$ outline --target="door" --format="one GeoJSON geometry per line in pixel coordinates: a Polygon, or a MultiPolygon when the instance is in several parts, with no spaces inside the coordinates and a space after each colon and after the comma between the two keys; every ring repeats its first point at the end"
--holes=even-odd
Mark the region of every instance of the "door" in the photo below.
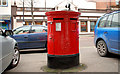
{"type": "Polygon", "coordinates": [[[54,29],[53,31],[54,27],[54,23],[51,21],[52,22],[48,22],[48,34],[47,39],[48,41],[47,42],[48,46],[47,44],[48,50],[48,54],[54,55],[55,51],[54,50],[54,40],[53,33],[54,29]]]}
{"type": "MultiPolygon", "coordinates": [[[[106,34],[108,34],[106,35],[110,44],[110,46],[109,46],[112,52],[114,52],[117,53],[120,52],[120,39],[119,40],[120,26],[119,27],[120,23],[118,23],[118,18],[120,18],[120,16],[118,15],[118,13],[115,13],[115,14],[109,16],[109,18],[108,18],[108,23],[106,24],[106,27],[109,27],[109,28],[107,29],[106,34]],[[109,21],[111,21],[109,25],[109,21]],[[110,26],[110,27],[109,27],[110,26]]],[[[120,14],[120,13],[119,14],[120,14]]]]}
{"type": "Polygon", "coordinates": [[[65,21],[64,23],[63,19],[57,19],[59,20],[55,19],[54,20],[54,24],[53,22],[54,28],[53,27],[54,31],[53,30],[54,34],[54,37],[53,35],[54,39],[54,45],[55,55],[60,55],[64,54],[64,50],[68,47],[64,46],[67,44],[64,44],[68,42],[66,42],[67,40],[65,36],[66,33],[67,35],[68,31],[64,29],[66,28],[64,27],[68,27],[64,25],[65,21]],[[66,32],[67,33],[64,32],[65,30],[66,32]]]}
{"type": "Polygon", "coordinates": [[[0,74],[2,71],[2,30],[0,30],[0,74]]]}
{"type": "Polygon", "coordinates": [[[71,28],[70,28],[70,35],[69,38],[71,39],[69,40],[70,42],[69,41],[70,44],[69,46],[68,49],[70,51],[71,54],[76,54],[76,53],[79,53],[79,26],[78,26],[78,23],[77,20],[70,20],[70,26],[71,28]],[[69,49],[70,49],[70,50],[69,49]]]}
{"type": "Polygon", "coordinates": [[[61,19],[62,20],[58,19],[60,20],[54,20],[54,45],[55,55],[68,55],[75,54],[79,52],[79,47],[78,43],[79,45],[79,40],[78,35],[79,37],[78,33],[79,35],[78,31],[79,33],[78,28],[77,18],[75,21],[75,19],[73,20],[69,19],[71,20],[69,22],[65,22],[65,21],[61,19]]]}
{"type": "Polygon", "coordinates": [[[47,40],[47,29],[46,31],[45,27],[41,26],[36,25],[38,26],[32,26],[31,32],[28,36],[28,39],[29,43],[28,42],[29,48],[45,48],[45,47],[47,40]]]}
{"type": "Polygon", "coordinates": [[[2,33],[1,29],[0,32],[0,73],[7,68],[11,61],[12,61],[13,55],[13,50],[14,48],[12,42],[13,44],[13,42],[12,38],[8,37],[5,37],[1,35],[2,33]]]}
{"type": "Polygon", "coordinates": [[[13,37],[18,43],[19,50],[20,49],[28,48],[28,42],[29,44],[28,37],[31,26],[24,26],[19,28],[18,28],[13,31],[14,33],[14,35],[10,37],[13,37]]]}
{"type": "Polygon", "coordinates": [[[104,17],[102,17],[99,23],[97,28],[96,28],[95,32],[98,38],[102,38],[107,44],[108,46],[109,44],[108,35],[107,30],[110,28],[105,27],[106,23],[108,17],[106,16],[104,17]]]}

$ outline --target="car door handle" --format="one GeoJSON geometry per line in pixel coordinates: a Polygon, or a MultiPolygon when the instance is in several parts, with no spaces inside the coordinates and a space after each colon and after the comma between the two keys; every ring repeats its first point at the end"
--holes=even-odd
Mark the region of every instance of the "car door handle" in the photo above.
{"type": "Polygon", "coordinates": [[[25,37],[23,38],[27,38],[29,37],[25,37]]]}
{"type": "Polygon", "coordinates": [[[108,34],[108,32],[104,32],[104,34],[108,34]]]}

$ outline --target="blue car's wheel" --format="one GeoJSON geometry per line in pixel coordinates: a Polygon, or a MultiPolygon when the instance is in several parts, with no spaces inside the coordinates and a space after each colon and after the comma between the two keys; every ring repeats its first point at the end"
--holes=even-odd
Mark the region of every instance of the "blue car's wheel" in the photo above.
{"type": "Polygon", "coordinates": [[[106,43],[102,40],[100,40],[99,42],[98,40],[97,47],[97,51],[99,55],[103,57],[108,56],[109,53],[108,50],[106,43]]]}

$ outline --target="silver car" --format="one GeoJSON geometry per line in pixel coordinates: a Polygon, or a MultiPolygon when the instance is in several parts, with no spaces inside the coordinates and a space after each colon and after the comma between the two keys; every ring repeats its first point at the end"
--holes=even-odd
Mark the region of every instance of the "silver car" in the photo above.
{"type": "Polygon", "coordinates": [[[1,28],[0,30],[0,74],[7,68],[11,68],[16,67],[19,62],[20,56],[20,54],[17,46],[17,42],[12,38],[7,35],[11,35],[12,33],[12,31],[8,30],[7,29],[4,33],[1,28]]]}

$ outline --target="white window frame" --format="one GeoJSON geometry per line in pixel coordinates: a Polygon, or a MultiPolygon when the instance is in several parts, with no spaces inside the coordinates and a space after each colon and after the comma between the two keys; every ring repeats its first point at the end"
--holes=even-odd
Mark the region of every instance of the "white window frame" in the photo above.
{"type": "Polygon", "coordinates": [[[1,0],[1,4],[0,7],[8,7],[8,0],[6,0],[6,5],[3,5],[3,0],[1,0]]]}

